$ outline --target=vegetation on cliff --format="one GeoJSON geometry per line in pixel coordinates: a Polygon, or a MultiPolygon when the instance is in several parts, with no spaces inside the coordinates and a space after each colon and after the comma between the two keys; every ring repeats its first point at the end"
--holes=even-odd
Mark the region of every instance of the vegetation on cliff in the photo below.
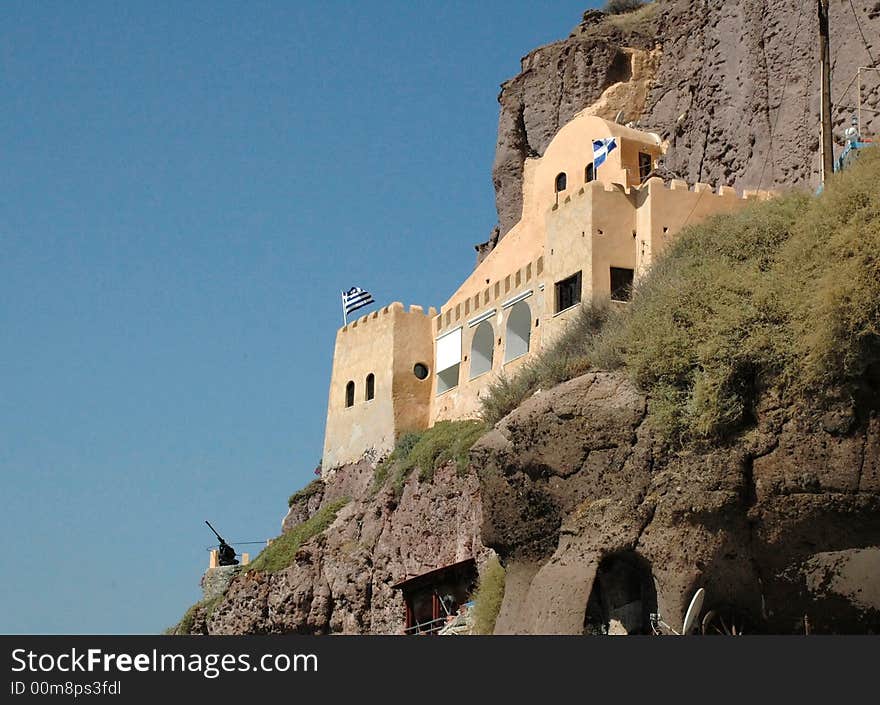
{"type": "Polygon", "coordinates": [[[485,424],[479,421],[465,420],[463,421],[442,421],[423,432],[404,434],[399,440],[393,452],[377,466],[374,477],[373,490],[377,491],[383,487],[390,478],[395,494],[399,496],[407,479],[413,470],[419,468],[419,480],[429,482],[433,479],[434,471],[449,461],[455,462],[459,475],[467,469],[469,450],[486,430],[485,424]]]}
{"type": "Polygon", "coordinates": [[[288,507],[292,506],[296,503],[302,501],[306,501],[313,496],[321,492],[323,488],[323,479],[317,478],[304,487],[292,494],[288,499],[288,507]]]}
{"type": "Polygon", "coordinates": [[[181,619],[175,626],[171,627],[163,632],[167,635],[190,635],[195,624],[196,618],[201,614],[203,620],[207,620],[212,614],[215,608],[219,603],[223,596],[219,595],[210,599],[201,601],[194,604],[186,611],[181,619]]]}
{"type": "Polygon", "coordinates": [[[302,544],[326,530],[334,521],[338,512],[348,503],[348,499],[344,498],[322,507],[311,517],[291,530],[284,533],[265,548],[252,563],[244,567],[243,572],[258,571],[273,573],[283,570],[292,564],[299,549],[302,544]]]}
{"type": "Polygon", "coordinates": [[[473,621],[473,633],[479,635],[489,635],[493,633],[496,620],[504,597],[506,574],[497,557],[493,555],[487,562],[480,575],[477,589],[474,594],[473,621]]]}
{"type": "Polygon", "coordinates": [[[511,379],[501,379],[482,402],[485,421],[495,423],[530,394],[591,369],[621,369],[650,396],[650,420],[671,442],[721,441],[750,423],[759,394],[771,390],[786,400],[820,408],[829,401],[853,402],[877,381],[880,358],[880,190],[880,149],[867,150],[856,165],[831,179],[820,197],[792,194],[754,205],[738,213],[719,216],[685,230],[637,287],[629,306],[614,309],[601,305],[588,308],[562,339],[511,379]]]}

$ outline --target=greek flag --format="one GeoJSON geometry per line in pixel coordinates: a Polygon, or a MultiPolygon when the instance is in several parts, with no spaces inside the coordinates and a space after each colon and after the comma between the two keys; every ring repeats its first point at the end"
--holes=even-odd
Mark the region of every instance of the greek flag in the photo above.
{"type": "Polygon", "coordinates": [[[354,286],[347,291],[342,291],[342,299],[345,319],[351,313],[374,302],[373,296],[362,288],[354,286]]]}
{"type": "Polygon", "coordinates": [[[615,138],[613,137],[593,141],[594,167],[594,171],[597,170],[606,159],[609,153],[617,147],[615,138]]]}

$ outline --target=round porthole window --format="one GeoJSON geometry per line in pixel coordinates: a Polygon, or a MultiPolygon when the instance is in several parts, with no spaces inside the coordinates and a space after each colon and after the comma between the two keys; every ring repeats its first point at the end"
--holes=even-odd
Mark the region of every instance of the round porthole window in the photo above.
{"type": "Polygon", "coordinates": [[[429,373],[428,367],[422,363],[416,363],[413,369],[413,373],[419,380],[423,380],[427,378],[429,373]]]}

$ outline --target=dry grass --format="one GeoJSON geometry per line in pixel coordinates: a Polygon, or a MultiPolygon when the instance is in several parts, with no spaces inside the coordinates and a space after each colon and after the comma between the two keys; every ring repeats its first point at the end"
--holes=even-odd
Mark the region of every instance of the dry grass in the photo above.
{"type": "Polygon", "coordinates": [[[506,574],[497,557],[493,556],[487,562],[479,578],[478,586],[474,596],[473,619],[473,633],[479,635],[489,635],[493,633],[494,628],[504,595],[505,588],[506,574]]]}
{"type": "Polygon", "coordinates": [[[419,479],[423,481],[432,481],[435,470],[449,461],[454,461],[459,475],[466,471],[468,463],[468,452],[473,445],[486,430],[486,425],[480,421],[465,420],[463,421],[441,421],[422,433],[411,433],[401,436],[395,449],[390,456],[377,466],[374,477],[373,491],[381,489],[390,477],[396,496],[401,495],[404,484],[413,470],[419,469],[419,479]]]}
{"type": "Polygon", "coordinates": [[[242,572],[259,571],[271,573],[280,571],[293,564],[296,554],[302,544],[325,530],[333,523],[340,509],[348,503],[349,499],[340,499],[334,503],[324,506],[309,519],[277,538],[258,555],[255,560],[243,568],[242,572]]]}
{"type": "Polygon", "coordinates": [[[773,388],[785,399],[820,407],[834,396],[857,398],[878,382],[880,362],[880,190],[880,149],[867,150],[855,166],[832,179],[820,197],[794,194],[751,206],[736,214],[719,216],[684,231],[635,290],[632,303],[622,314],[604,315],[588,309],[559,346],[551,347],[512,379],[496,384],[483,406],[486,420],[495,422],[538,388],[573,377],[588,369],[623,369],[650,397],[650,417],[655,427],[674,443],[723,440],[753,421],[755,401],[763,391],[773,388]]]}

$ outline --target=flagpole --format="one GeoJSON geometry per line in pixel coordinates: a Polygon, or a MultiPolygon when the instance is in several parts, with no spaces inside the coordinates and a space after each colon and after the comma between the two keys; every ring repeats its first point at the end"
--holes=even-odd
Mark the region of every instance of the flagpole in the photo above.
{"type": "Polygon", "coordinates": [[[345,293],[344,291],[341,293],[342,305],[344,323],[344,327],[347,326],[347,317],[345,303],[345,293]]]}

